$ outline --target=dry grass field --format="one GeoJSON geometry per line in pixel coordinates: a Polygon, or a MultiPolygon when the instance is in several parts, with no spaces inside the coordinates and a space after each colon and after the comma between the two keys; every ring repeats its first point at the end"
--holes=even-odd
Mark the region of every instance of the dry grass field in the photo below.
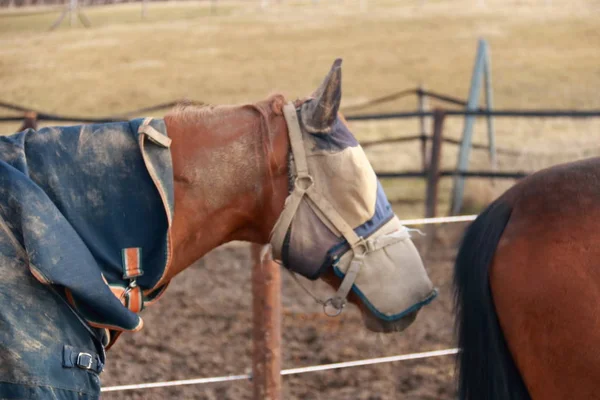
{"type": "MultiPolygon", "coordinates": [[[[105,116],[184,97],[216,104],[250,102],[278,91],[291,98],[307,95],[317,86],[335,58],[343,57],[343,107],[422,84],[428,89],[462,98],[467,97],[478,38],[485,38],[490,43],[495,107],[517,109],[554,108],[600,109],[600,0],[369,0],[366,12],[358,0],[283,1],[262,10],[259,1],[221,1],[212,13],[208,2],[149,3],[147,20],[141,21],[139,3],[83,9],[94,27],[68,26],[68,20],[53,33],[47,30],[61,11],[56,9],[0,10],[0,99],[45,111],[76,115],[105,116]]],[[[197,268],[192,268],[154,309],[148,310],[147,328],[116,346],[118,355],[104,378],[110,384],[244,372],[249,363],[249,304],[246,251],[237,247],[217,251],[197,268]],[[184,311],[173,333],[161,331],[158,317],[176,308],[184,311]],[[193,297],[198,291],[215,295],[193,297]],[[224,270],[235,278],[218,275],[224,270]],[[126,363],[139,363],[131,370],[126,363]]],[[[425,256],[443,296],[404,336],[383,339],[362,333],[358,313],[351,311],[338,323],[325,324],[303,292],[287,287],[284,348],[285,367],[394,354],[452,346],[449,279],[458,231],[441,234],[439,249],[425,256]]],[[[422,362],[285,379],[286,398],[369,399],[453,399],[451,360],[422,362]]],[[[522,152],[519,156],[499,156],[499,169],[532,171],[560,162],[600,154],[600,118],[586,120],[497,118],[497,146],[522,152]]],[[[249,399],[247,382],[213,387],[104,396],[108,398],[154,398],[249,399]]],[[[420,168],[419,143],[369,147],[368,154],[376,170],[385,171],[420,168]]],[[[424,186],[420,180],[384,181],[388,196],[399,201],[396,206],[401,218],[421,217],[424,186]]],[[[351,123],[355,134],[362,140],[416,134],[418,120],[351,123]]],[[[469,180],[466,194],[477,210],[513,182],[489,180],[469,180]]],[[[416,99],[412,97],[364,109],[368,112],[415,110],[416,99]]],[[[470,166],[477,169],[490,168],[486,152],[473,150],[470,166]]],[[[460,138],[463,119],[447,118],[445,135],[460,138]]],[[[443,167],[450,169],[456,164],[456,148],[447,144],[443,150],[443,167]]],[[[442,180],[440,213],[446,211],[451,180],[442,180]]],[[[484,120],[477,122],[474,141],[487,143],[484,120]]],[[[19,124],[0,124],[0,134],[13,132],[19,124]]]]}
{"type": "MultiPolygon", "coordinates": [[[[150,3],[146,22],[141,20],[139,3],[84,9],[94,28],[69,27],[66,20],[57,31],[47,32],[60,10],[0,10],[0,99],[52,112],[97,116],[108,115],[183,97],[214,103],[236,103],[256,100],[278,91],[292,98],[311,93],[336,57],[344,58],[344,106],[359,104],[365,100],[422,84],[429,89],[464,98],[468,91],[478,37],[487,39],[491,47],[494,101],[496,108],[600,108],[600,0],[581,1],[503,0],[410,1],[371,0],[366,13],[361,11],[359,0],[283,2],[261,10],[259,1],[219,2],[212,14],[208,2],[150,3]]],[[[598,153],[600,119],[579,121],[569,120],[529,120],[497,119],[498,146],[524,150],[523,157],[500,157],[500,166],[531,171],[554,163],[598,153]],[[558,151],[563,155],[547,156],[558,151]]],[[[378,170],[415,169],[420,163],[417,143],[373,148],[368,152],[378,170]]],[[[418,128],[417,120],[355,123],[355,133],[362,139],[414,134],[418,128]]],[[[418,181],[384,182],[393,198],[422,198],[423,185],[418,181]]],[[[363,110],[370,112],[415,109],[416,99],[409,98],[363,110]]],[[[459,138],[463,121],[454,117],[447,122],[445,134],[459,138]]],[[[443,154],[444,167],[452,168],[456,161],[456,149],[447,145],[443,154]]],[[[480,151],[474,153],[471,165],[480,168],[488,167],[487,156],[480,151]]],[[[476,141],[486,141],[483,123],[476,130],[476,141]]],[[[0,125],[0,132],[10,133],[19,127],[15,124],[0,125]]],[[[468,187],[479,192],[488,186],[472,180],[468,187]]],[[[450,183],[445,179],[441,195],[444,202],[450,183]]],[[[493,196],[507,185],[500,183],[490,192],[493,196]]],[[[423,212],[418,206],[406,212],[423,212]]]]}

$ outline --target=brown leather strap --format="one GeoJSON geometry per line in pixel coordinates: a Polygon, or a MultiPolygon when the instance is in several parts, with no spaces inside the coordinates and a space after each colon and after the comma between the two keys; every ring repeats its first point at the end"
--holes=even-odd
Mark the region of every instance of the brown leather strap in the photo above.
{"type": "Polygon", "coordinates": [[[142,264],[142,258],[141,256],[142,252],[141,248],[135,247],[137,248],[128,248],[122,249],[122,257],[123,279],[132,279],[143,275],[142,264]]]}

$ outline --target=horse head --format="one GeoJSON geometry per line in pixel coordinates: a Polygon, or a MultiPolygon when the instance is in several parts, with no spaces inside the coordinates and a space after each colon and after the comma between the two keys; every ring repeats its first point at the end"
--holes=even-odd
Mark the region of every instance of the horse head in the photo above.
{"type": "Polygon", "coordinates": [[[277,94],[257,103],[238,106],[207,106],[183,105],[165,117],[167,131],[173,140],[171,148],[175,186],[175,211],[172,231],[173,259],[161,283],[165,282],[212,249],[228,241],[239,240],[272,245],[274,258],[289,269],[310,279],[321,278],[337,289],[337,294],[325,302],[329,314],[340,313],[348,299],[360,307],[370,329],[378,331],[401,331],[413,321],[419,308],[433,299],[436,294],[410,237],[410,232],[396,217],[366,156],[339,111],[341,99],[341,60],[336,60],[321,85],[309,97],[291,102],[277,94]]]}
{"type": "Polygon", "coordinates": [[[337,290],[336,294],[322,303],[327,313],[337,315],[342,311],[348,300],[359,306],[368,328],[374,331],[398,331],[404,329],[413,322],[419,309],[433,299],[437,293],[427,276],[420,257],[410,238],[410,232],[397,218],[364,152],[339,111],[341,99],[341,60],[337,59],[322,83],[310,97],[285,105],[284,112],[289,135],[291,154],[289,164],[290,194],[272,232],[270,240],[275,258],[290,270],[310,279],[321,278],[337,290]]]}

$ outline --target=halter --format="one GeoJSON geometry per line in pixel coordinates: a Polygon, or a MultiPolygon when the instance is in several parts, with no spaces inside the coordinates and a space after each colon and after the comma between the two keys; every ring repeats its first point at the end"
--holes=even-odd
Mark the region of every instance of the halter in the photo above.
{"type": "Polygon", "coordinates": [[[303,139],[296,108],[293,103],[287,103],[283,109],[288,128],[291,149],[295,166],[295,173],[293,177],[293,191],[286,200],[283,210],[272,230],[270,242],[272,246],[274,259],[280,260],[285,238],[304,195],[308,197],[319,211],[318,216],[323,222],[334,226],[346,240],[354,254],[350,265],[335,295],[324,301],[317,298],[300,283],[294,273],[290,271],[295,280],[319,303],[323,306],[325,314],[335,317],[341,313],[347,302],[346,298],[351,289],[362,266],[365,254],[371,250],[368,242],[357,235],[353,229],[340,215],[331,204],[315,187],[315,182],[309,171],[303,139]],[[336,310],[332,313],[327,311],[328,305],[336,310]]]}

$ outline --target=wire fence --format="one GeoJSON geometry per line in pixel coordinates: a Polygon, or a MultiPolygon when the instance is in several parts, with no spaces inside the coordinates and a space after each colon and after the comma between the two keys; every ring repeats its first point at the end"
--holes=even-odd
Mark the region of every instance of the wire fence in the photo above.
{"type": "MultiPolygon", "coordinates": [[[[280,374],[283,376],[300,374],[321,371],[370,365],[394,362],[413,360],[452,355],[457,354],[460,350],[456,348],[447,349],[424,352],[376,358],[366,359],[344,362],[303,367],[281,370],[280,374]]],[[[170,381],[166,381],[136,384],[105,387],[100,390],[103,392],[108,392],[145,389],[171,387],[176,386],[193,385],[248,380],[252,380],[252,374],[244,374],[240,375],[233,375],[170,381]]]]}
{"type": "MultiPolygon", "coordinates": [[[[0,8],[36,7],[37,6],[44,8],[50,6],[59,6],[68,4],[68,0],[0,0],[0,8]]],[[[141,3],[143,0],[86,0],[81,2],[86,6],[111,5],[125,3],[141,3]]],[[[148,0],[154,2],[161,2],[165,0],[148,0]]],[[[216,0],[204,0],[204,2],[208,3],[216,0]]],[[[222,2],[224,0],[218,0],[222,2]]]]}
{"type": "MultiPolygon", "coordinates": [[[[505,117],[544,118],[591,118],[600,117],[600,110],[533,110],[495,109],[490,111],[486,110],[446,110],[446,116],[482,116],[505,117]]],[[[135,111],[116,117],[87,117],[60,115],[42,112],[37,112],[37,121],[69,122],[92,123],[101,123],[116,122],[125,120],[128,115],[135,115],[135,111]]],[[[382,120],[416,118],[419,117],[434,117],[434,111],[411,111],[413,112],[389,113],[351,115],[345,116],[345,120],[352,121],[382,120]]],[[[0,118],[0,122],[18,122],[23,120],[23,116],[4,116],[0,118]]],[[[155,106],[141,109],[147,111],[168,108],[165,106],[158,108],[155,106]]],[[[177,103],[167,103],[175,105],[177,103]]]]}
{"type": "MultiPolygon", "coordinates": [[[[124,121],[133,116],[149,112],[153,112],[171,108],[181,103],[190,101],[186,99],[180,99],[137,109],[116,115],[104,117],[76,116],[71,116],[45,112],[28,107],[12,103],[0,101],[0,107],[12,111],[26,113],[35,113],[37,121],[60,122],[98,123],[103,123],[124,121]]],[[[13,116],[4,116],[0,117],[0,122],[19,122],[24,119],[24,115],[15,115],[13,116]]],[[[200,105],[205,103],[199,102],[193,102],[200,105]]]]}
{"type": "MultiPolygon", "coordinates": [[[[563,110],[559,109],[537,110],[498,109],[489,110],[478,110],[445,110],[446,116],[482,116],[505,117],[542,118],[587,118],[600,117],[600,110],[563,110]]],[[[434,111],[412,111],[410,112],[386,113],[355,115],[351,115],[344,117],[350,121],[379,120],[412,118],[423,117],[434,117],[434,111]]]]}
{"type": "MultiPolygon", "coordinates": [[[[338,369],[387,363],[455,355],[461,350],[457,348],[444,349],[391,356],[350,361],[294,368],[281,370],[280,374],[283,376],[338,369]]],[[[103,392],[109,392],[161,388],[177,386],[230,382],[235,381],[248,380],[252,380],[252,374],[240,374],[180,380],[162,381],[105,387],[100,390],[103,392]]],[[[408,219],[400,221],[402,225],[424,225],[469,222],[475,220],[478,215],[464,215],[460,216],[414,219],[408,219]]]]}
{"type": "MultiPolygon", "coordinates": [[[[501,109],[488,110],[484,109],[468,110],[464,109],[445,109],[446,116],[483,116],[506,117],[541,118],[589,118],[600,117],[600,110],[558,109],[531,110],[501,109]]],[[[138,109],[117,115],[104,117],[72,116],[44,112],[12,103],[0,101],[0,108],[20,112],[36,112],[38,121],[98,123],[121,121],[130,116],[147,112],[157,111],[172,107],[181,102],[187,102],[187,99],[181,99],[138,109]]],[[[466,101],[450,96],[417,88],[397,92],[359,104],[349,106],[345,108],[343,112],[355,111],[396,100],[409,95],[418,95],[425,96],[440,100],[450,104],[457,105],[462,107],[466,106],[466,101]]],[[[352,114],[344,116],[347,120],[358,121],[414,118],[434,116],[434,111],[410,111],[408,112],[361,114],[352,114]]],[[[22,115],[0,117],[0,122],[17,122],[23,120],[22,115]]],[[[412,138],[412,140],[421,139],[421,136],[412,138]]],[[[206,104],[202,102],[194,102],[198,104],[206,104]]]]}
{"type": "MultiPolygon", "coordinates": [[[[452,96],[418,88],[413,88],[399,91],[380,97],[346,107],[343,112],[355,112],[413,95],[435,99],[460,108],[444,110],[445,116],[481,116],[535,118],[591,118],[600,117],[600,110],[509,110],[488,110],[484,109],[470,110],[465,109],[466,101],[452,96]]],[[[186,98],[141,108],[116,115],[102,117],[86,116],[72,116],[45,112],[28,107],[12,103],[0,101],[0,108],[15,112],[28,114],[30,118],[32,112],[36,121],[86,123],[103,123],[124,121],[136,115],[168,109],[182,102],[189,102],[186,98]]],[[[345,116],[348,121],[371,121],[397,119],[418,118],[435,117],[435,111],[420,110],[407,112],[358,114],[352,114],[345,116]]],[[[508,179],[519,179],[529,174],[524,171],[499,172],[495,171],[471,171],[445,170],[438,173],[438,177],[470,177],[508,179]]],[[[416,141],[421,141],[423,145],[434,140],[432,135],[422,134],[397,137],[361,142],[362,146],[366,148],[375,146],[416,141]]],[[[377,176],[384,178],[427,178],[429,171],[425,167],[419,171],[378,171],[377,176]]],[[[497,148],[496,153],[520,157],[525,151],[505,148],[497,148]]],[[[19,115],[0,116],[0,122],[17,122],[24,121],[25,115],[19,115]]],[[[442,142],[454,145],[461,145],[462,141],[442,136],[442,142]]],[[[481,150],[489,150],[489,146],[481,143],[474,143],[471,148],[481,150]]],[[[198,104],[206,104],[202,102],[194,102],[198,104]]],[[[23,127],[30,127],[24,123],[23,127]]]]}

